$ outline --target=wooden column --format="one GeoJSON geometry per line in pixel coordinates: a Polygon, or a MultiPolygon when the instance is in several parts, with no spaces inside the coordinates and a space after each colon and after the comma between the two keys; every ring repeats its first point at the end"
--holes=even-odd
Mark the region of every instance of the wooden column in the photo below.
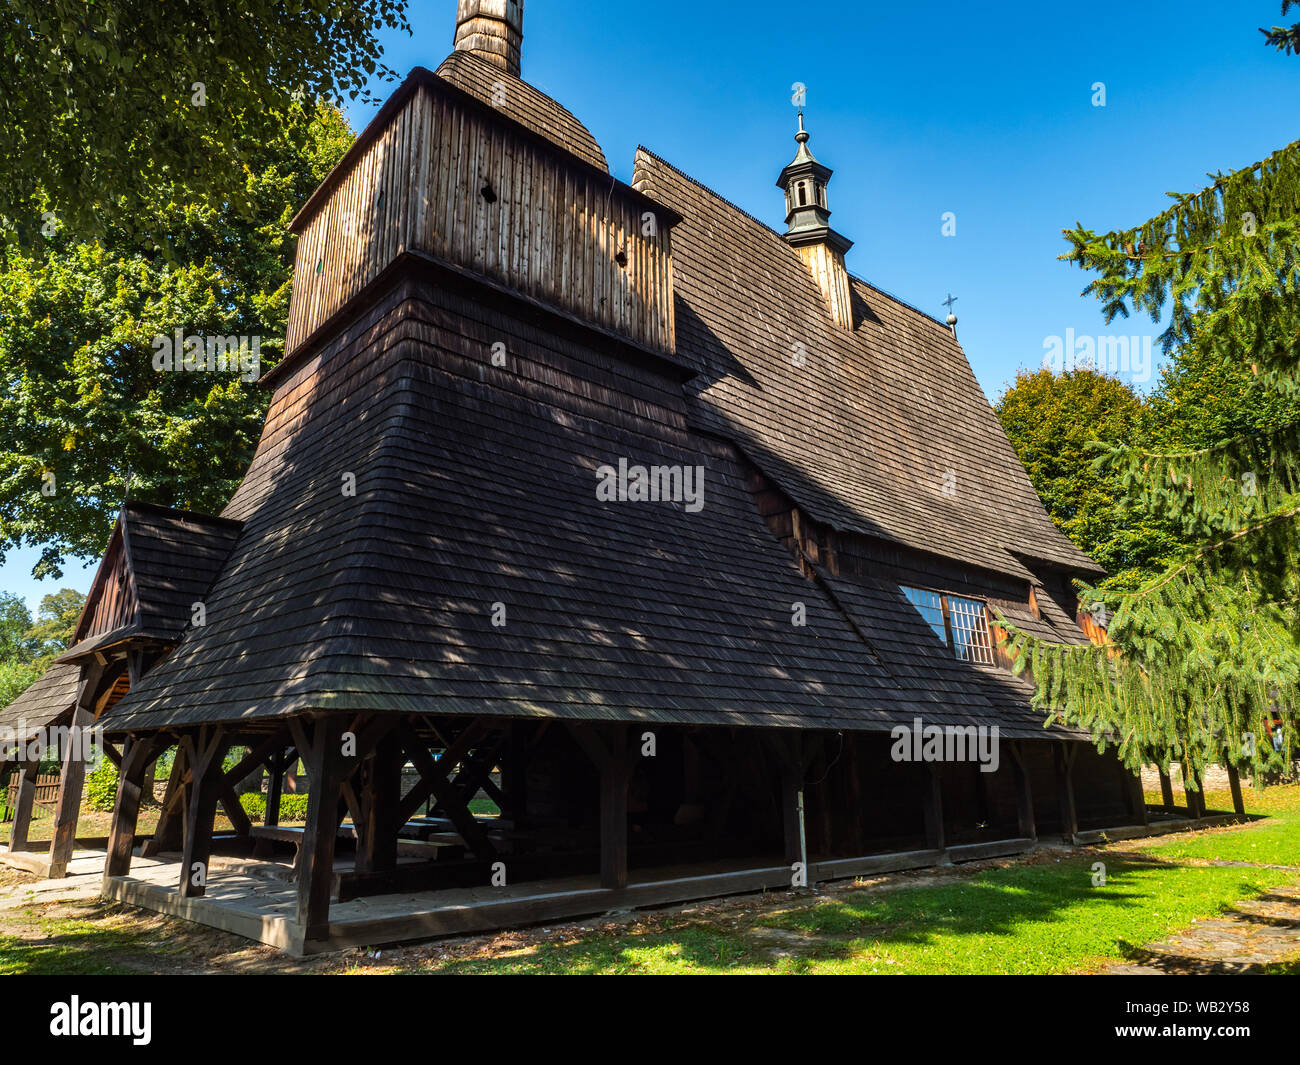
{"type": "Polygon", "coordinates": [[[14,817],[10,835],[9,852],[14,853],[28,851],[28,837],[33,809],[36,784],[40,766],[39,760],[20,762],[18,781],[18,792],[14,817]]]}
{"type": "Polygon", "coordinates": [[[278,826],[279,822],[281,799],[285,773],[289,763],[291,754],[296,762],[297,752],[295,747],[291,752],[279,751],[273,758],[269,778],[265,817],[265,825],[272,827],[278,826]]]}
{"type": "Polygon", "coordinates": [[[1237,767],[1231,763],[1227,763],[1226,768],[1234,811],[1239,816],[1244,816],[1246,812],[1241,787],[1239,773],[1237,767]]]}
{"type": "Polygon", "coordinates": [[[404,759],[401,744],[396,735],[389,735],[379,741],[374,752],[365,759],[360,776],[362,792],[360,798],[361,818],[357,825],[358,838],[356,856],[356,872],[392,871],[396,866],[398,833],[402,823],[398,818],[401,795],[401,772],[404,759]]]}
{"type": "Polygon", "coordinates": [[[804,778],[801,735],[795,734],[777,740],[776,747],[780,759],[781,781],[781,803],[783,827],[783,849],[785,862],[789,865],[804,863],[804,874],[808,875],[804,798],[804,778]]]}
{"type": "Polygon", "coordinates": [[[1016,792],[1018,831],[1021,838],[1037,839],[1037,835],[1033,804],[1031,781],[1024,758],[1024,754],[1021,743],[1015,740],[1010,747],[1013,763],[1014,784],[1016,792]]]}
{"type": "Polygon", "coordinates": [[[603,888],[620,889],[626,888],[628,881],[628,790],[630,774],[630,762],[626,748],[627,730],[625,725],[617,724],[603,730],[608,756],[600,771],[600,816],[601,884],[603,888]]]}
{"type": "Polygon", "coordinates": [[[151,738],[131,735],[125,741],[111,828],[107,846],[107,858],[104,871],[105,881],[114,876],[125,876],[129,874],[139,813],[147,784],[151,777],[149,770],[155,763],[156,744],[151,738]]]}
{"type": "Polygon", "coordinates": [[[180,895],[185,898],[204,896],[210,868],[212,836],[217,805],[222,793],[221,759],[226,747],[219,729],[203,726],[196,737],[187,736],[183,741],[192,778],[188,804],[185,813],[185,826],[180,875],[180,895]]]}
{"type": "Polygon", "coordinates": [[[105,663],[96,661],[82,667],[78,697],[73,709],[66,748],[63,752],[59,790],[55,809],[50,854],[48,877],[55,880],[64,877],[75,846],[76,831],[84,789],[86,763],[89,757],[88,730],[94,723],[94,707],[100,684],[105,675],[105,663]]]}
{"type": "Polygon", "coordinates": [[[141,857],[154,857],[160,853],[175,851],[183,847],[183,836],[189,786],[187,760],[184,744],[178,744],[165,792],[157,826],[152,837],[142,848],[141,857]]]}
{"type": "Polygon", "coordinates": [[[1175,808],[1171,778],[1167,772],[1162,771],[1159,773],[1163,807],[1167,811],[1172,812],[1175,808]]]}
{"type": "Polygon", "coordinates": [[[946,844],[942,791],[942,785],[939,766],[934,763],[925,763],[927,776],[923,801],[926,839],[926,846],[931,849],[944,849],[946,844]]]}
{"type": "Polygon", "coordinates": [[[337,813],[344,770],[342,739],[345,722],[338,714],[325,714],[316,718],[309,742],[301,722],[296,719],[291,721],[300,756],[305,760],[308,783],[308,800],[307,819],[299,855],[297,893],[297,921],[306,940],[327,939],[334,856],[337,833],[337,813]]]}
{"type": "Polygon", "coordinates": [[[1060,794],[1062,832],[1067,842],[1071,842],[1079,830],[1073,782],[1073,767],[1077,753],[1075,744],[1060,740],[1056,747],[1055,752],[1060,794]]]}

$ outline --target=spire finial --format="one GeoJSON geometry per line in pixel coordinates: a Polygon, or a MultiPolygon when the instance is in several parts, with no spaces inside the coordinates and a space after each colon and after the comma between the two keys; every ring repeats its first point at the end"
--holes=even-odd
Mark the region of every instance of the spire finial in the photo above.
{"type": "Polygon", "coordinates": [[[806,144],[810,138],[810,134],[806,131],[804,123],[804,111],[800,107],[798,114],[799,129],[795,137],[796,141],[801,144],[806,144]]]}
{"type": "Polygon", "coordinates": [[[955,329],[958,319],[952,309],[952,305],[957,301],[957,297],[955,297],[949,292],[945,301],[941,301],[948,309],[948,313],[946,317],[946,322],[955,337],[955,329]]]}

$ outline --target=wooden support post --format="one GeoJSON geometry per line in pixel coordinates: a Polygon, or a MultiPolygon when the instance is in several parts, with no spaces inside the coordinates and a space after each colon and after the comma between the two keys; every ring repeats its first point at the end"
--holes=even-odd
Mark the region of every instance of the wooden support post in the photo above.
{"type": "Polygon", "coordinates": [[[180,895],[186,898],[204,896],[210,868],[212,838],[216,809],[221,793],[221,758],[227,746],[219,729],[203,726],[196,737],[184,737],[192,780],[189,801],[185,814],[185,827],[180,879],[180,895]]]}
{"type": "Polygon", "coordinates": [[[607,727],[605,739],[609,755],[600,773],[600,818],[601,884],[603,888],[622,889],[628,885],[628,789],[630,773],[630,763],[626,748],[626,725],[619,724],[607,727]]]}
{"type": "Polygon", "coordinates": [[[1060,801],[1062,833],[1067,842],[1071,842],[1079,830],[1077,811],[1073,781],[1073,767],[1077,752],[1073,743],[1061,741],[1055,749],[1056,761],[1060,791],[1060,801]]]}
{"type": "Polygon", "coordinates": [[[397,817],[399,825],[404,824],[431,792],[468,847],[482,860],[496,857],[496,849],[448,777],[452,769],[484,734],[484,726],[477,719],[469,724],[436,761],[410,725],[404,721],[397,726],[396,733],[401,745],[421,776],[421,783],[402,799],[397,817]]]}
{"type": "Polygon", "coordinates": [[[20,762],[18,778],[18,792],[13,823],[11,829],[9,853],[18,853],[28,850],[28,837],[33,809],[36,784],[40,766],[39,760],[20,762]]]}
{"type": "Polygon", "coordinates": [[[182,846],[189,785],[185,743],[177,746],[157,825],[152,838],[142,848],[141,857],[154,857],[159,853],[176,851],[182,846]]]}
{"type": "Polygon", "coordinates": [[[570,724],[570,732],[595,765],[599,773],[601,885],[605,888],[624,889],[628,882],[628,805],[627,796],[630,773],[627,727],[621,723],[602,726],[570,724]]]}
{"type": "Polygon", "coordinates": [[[1160,781],[1163,808],[1168,812],[1172,812],[1175,808],[1171,778],[1167,772],[1161,771],[1159,775],[1160,781]]]}
{"type": "Polygon", "coordinates": [[[135,834],[149,768],[153,764],[156,751],[156,742],[150,738],[131,735],[125,741],[111,828],[107,846],[107,858],[104,871],[105,882],[112,877],[129,875],[135,834]]]}
{"type": "Polygon", "coordinates": [[[1021,744],[1015,740],[1010,746],[1013,762],[1013,772],[1017,806],[1018,831],[1021,838],[1037,839],[1037,835],[1033,804],[1031,781],[1024,758],[1024,754],[1021,744]]]}
{"type": "Polygon", "coordinates": [[[270,772],[266,805],[265,824],[272,827],[279,825],[281,799],[285,773],[291,763],[296,761],[298,756],[296,747],[286,751],[280,751],[273,758],[273,766],[270,772]]]}
{"type": "Polygon", "coordinates": [[[401,772],[404,759],[400,742],[394,734],[381,739],[362,767],[362,794],[358,799],[361,817],[356,822],[358,837],[356,856],[356,872],[381,872],[395,870],[397,863],[397,839],[401,825],[398,820],[401,795],[401,772]]]}
{"type": "Polygon", "coordinates": [[[1231,793],[1234,812],[1239,816],[1244,816],[1246,812],[1241,787],[1239,773],[1237,767],[1229,762],[1225,765],[1231,793]]]}
{"type": "Polygon", "coordinates": [[[772,744],[779,757],[781,788],[781,803],[783,834],[783,856],[787,865],[800,864],[804,874],[804,882],[807,883],[807,856],[804,796],[804,775],[800,735],[796,734],[790,736],[773,737],[772,744]]]}
{"type": "Polygon", "coordinates": [[[942,785],[939,766],[934,763],[926,763],[927,776],[923,802],[926,839],[927,848],[941,850],[945,848],[945,829],[943,808],[942,785]]]}
{"type": "MultiPolygon", "coordinates": [[[[106,664],[101,659],[82,667],[77,699],[73,707],[68,734],[61,765],[60,784],[55,810],[47,876],[53,880],[64,877],[75,846],[76,831],[84,787],[86,764],[89,758],[89,729],[95,721],[97,700],[108,695],[108,690],[101,694],[99,689],[105,676],[106,664]]],[[[109,691],[113,681],[110,677],[109,691]]]]}
{"type": "Polygon", "coordinates": [[[306,940],[322,940],[328,937],[328,922],[337,829],[337,812],[344,769],[342,738],[345,722],[338,714],[326,714],[316,718],[312,737],[308,743],[300,722],[295,719],[291,722],[298,744],[298,754],[304,758],[309,785],[307,818],[298,861],[297,920],[306,940]]]}

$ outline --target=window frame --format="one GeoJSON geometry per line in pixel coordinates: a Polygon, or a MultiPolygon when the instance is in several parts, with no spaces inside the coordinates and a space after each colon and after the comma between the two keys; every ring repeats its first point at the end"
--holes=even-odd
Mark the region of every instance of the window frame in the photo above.
{"type": "MultiPolygon", "coordinates": [[[[978,665],[996,665],[997,662],[987,601],[970,595],[961,595],[940,589],[916,584],[905,584],[900,582],[898,586],[908,603],[930,630],[938,636],[934,626],[926,617],[919,607],[908,595],[908,591],[928,593],[938,598],[944,626],[944,646],[953,653],[955,660],[978,665]],[[950,596],[965,602],[977,604],[979,608],[978,618],[982,619],[986,644],[969,638],[964,646],[969,656],[961,656],[955,641],[950,596]],[[986,659],[971,653],[976,648],[981,655],[987,654],[986,659]]],[[[977,630],[971,629],[972,634],[977,630]]]]}

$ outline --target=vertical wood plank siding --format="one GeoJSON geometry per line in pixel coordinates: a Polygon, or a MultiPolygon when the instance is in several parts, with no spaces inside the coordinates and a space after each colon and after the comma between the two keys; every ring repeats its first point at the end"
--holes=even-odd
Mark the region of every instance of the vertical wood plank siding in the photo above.
{"type": "Polygon", "coordinates": [[[650,235],[643,233],[644,203],[580,165],[570,165],[555,153],[454,99],[440,97],[422,86],[354,164],[300,233],[286,347],[290,353],[406,249],[425,251],[660,351],[674,350],[669,226],[659,219],[650,235]],[[496,202],[483,195],[488,185],[496,202]]]}

